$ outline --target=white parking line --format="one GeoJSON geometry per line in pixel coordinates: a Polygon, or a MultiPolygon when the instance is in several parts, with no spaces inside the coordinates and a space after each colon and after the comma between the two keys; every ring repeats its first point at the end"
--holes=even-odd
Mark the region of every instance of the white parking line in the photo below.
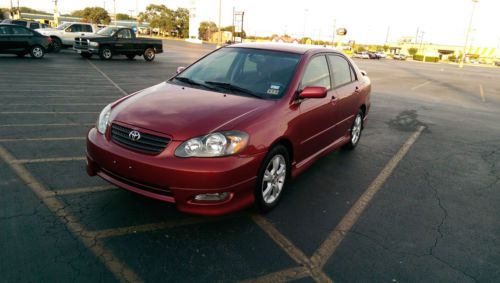
{"type": "Polygon", "coordinates": [[[83,137],[47,137],[45,138],[12,138],[0,139],[0,142],[14,142],[33,141],[59,141],[78,140],[84,140],[87,138],[83,137]]]}
{"type": "Polygon", "coordinates": [[[8,124],[0,125],[0,127],[64,127],[83,126],[88,127],[86,126],[91,126],[95,125],[94,123],[90,123],[78,124],[74,123],[62,124],[64,123],[59,124],[55,123],[56,124],[8,124]]]}
{"type": "Polygon", "coordinates": [[[119,86],[110,78],[93,63],[89,60],[85,60],[95,69],[105,78],[122,93],[125,95],[127,95],[129,94],[125,91],[119,86]]]}
{"type": "Polygon", "coordinates": [[[431,81],[427,81],[423,83],[422,83],[411,88],[412,91],[422,87],[426,85],[431,83],[431,81]]]}
{"type": "Polygon", "coordinates": [[[59,157],[57,158],[51,158],[31,159],[25,159],[13,160],[12,162],[15,164],[26,164],[39,163],[56,162],[75,161],[85,161],[87,157],[59,157]]]}
{"type": "Polygon", "coordinates": [[[61,196],[77,194],[81,194],[92,193],[108,191],[112,190],[116,190],[119,189],[115,186],[111,185],[104,185],[100,186],[88,187],[76,188],[72,188],[56,190],[53,191],[55,197],[56,196],[61,196]]]}
{"type": "Polygon", "coordinates": [[[483,86],[482,84],[479,84],[480,94],[481,98],[483,102],[486,102],[486,99],[484,91],[483,86]]]}

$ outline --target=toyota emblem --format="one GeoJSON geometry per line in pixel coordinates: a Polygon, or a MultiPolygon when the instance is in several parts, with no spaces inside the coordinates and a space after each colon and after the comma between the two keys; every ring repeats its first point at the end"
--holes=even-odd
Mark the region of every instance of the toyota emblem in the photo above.
{"type": "Polygon", "coordinates": [[[133,141],[138,141],[141,137],[141,136],[140,132],[139,132],[135,130],[134,130],[129,133],[129,139],[133,141]]]}

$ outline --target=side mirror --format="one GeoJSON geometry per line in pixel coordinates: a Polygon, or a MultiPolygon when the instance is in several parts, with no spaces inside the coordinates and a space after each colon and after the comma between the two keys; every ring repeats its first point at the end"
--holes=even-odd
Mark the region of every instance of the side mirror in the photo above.
{"type": "Polygon", "coordinates": [[[327,89],[324,87],[312,86],[308,86],[304,88],[299,95],[299,98],[303,99],[308,98],[322,98],[326,97],[327,93],[327,89]]]}
{"type": "Polygon", "coordinates": [[[360,72],[363,76],[367,76],[368,75],[366,71],[362,70],[360,70],[360,72]]]}
{"type": "Polygon", "coordinates": [[[185,70],[187,68],[183,66],[179,66],[181,67],[178,67],[176,71],[177,73],[178,74],[185,70]]]}

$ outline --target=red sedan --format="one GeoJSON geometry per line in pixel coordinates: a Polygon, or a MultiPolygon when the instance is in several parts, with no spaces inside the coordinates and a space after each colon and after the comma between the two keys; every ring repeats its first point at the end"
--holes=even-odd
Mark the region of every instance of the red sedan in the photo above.
{"type": "Polygon", "coordinates": [[[179,68],[177,75],[165,82],[130,95],[105,107],[99,117],[96,127],[89,131],[87,141],[87,173],[92,176],[97,175],[117,186],[145,196],[173,203],[183,212],[208,215],[219,215],[242,209],[255,203],[261,211],[268,211],[277,205],[290,177],[295,177],[319,158],[341,147],[352,149],[358,145],[370,106],[371,83],[365,72],[359,70],[352,60],[341,53],[327,48],[314,48],[296,45],[264,44],[237,44],[218,49],[186,68],[179,68]]]}

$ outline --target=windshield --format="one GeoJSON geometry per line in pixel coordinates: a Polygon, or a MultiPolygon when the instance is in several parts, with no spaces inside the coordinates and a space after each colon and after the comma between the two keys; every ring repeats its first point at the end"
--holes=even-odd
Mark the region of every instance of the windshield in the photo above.
{"type": "Polygon", "coordinates": [[[263,98],[278,98],[282,97],[288,86],[301,56],[297,54],[283,52],[264,50],[245,48],[224,48],[209,55],[193,65],[180,74],[177,79],[171,80],[175,83],[178,82],[195,87],[213,88],[218,91],[243,95],[251,95],[263,98]]]}
{"type": "Polygon", "coordinates": [[[118,29],[119,28],[113,27],[107,27],[103,29],[101,29],[101,30],[97,32],[97,34],[106,36],[110,36],[114,34],[118,29]]]}
{"type": "Polygon", "coordinates": [[[70,24],[71,26],[71,23],[70,23],[64,23],[60,25],[55,29],[62,30],[66,29],[70,24]]]}

